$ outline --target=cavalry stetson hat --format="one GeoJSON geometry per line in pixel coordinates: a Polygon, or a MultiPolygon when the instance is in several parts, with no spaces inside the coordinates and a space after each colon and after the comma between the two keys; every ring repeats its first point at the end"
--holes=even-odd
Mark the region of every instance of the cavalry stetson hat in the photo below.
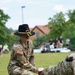
{"type": "Polygon", "coordinates": [[[18,36],[31,36],[35,34],[35,32],[31,32],[29,28],[28,24],[21,24],[23,25],[19,25],[18,32],[17,30],[14,34],[18,36]]]}

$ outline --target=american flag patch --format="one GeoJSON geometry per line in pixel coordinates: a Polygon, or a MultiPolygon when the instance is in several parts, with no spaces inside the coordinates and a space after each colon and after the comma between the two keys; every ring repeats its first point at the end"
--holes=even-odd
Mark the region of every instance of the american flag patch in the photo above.
{"type": "Polygon", "coordinates": [[[17,50],[17,54],[21,54],[22,56],[23,52],[21,50],[17,50]]]}

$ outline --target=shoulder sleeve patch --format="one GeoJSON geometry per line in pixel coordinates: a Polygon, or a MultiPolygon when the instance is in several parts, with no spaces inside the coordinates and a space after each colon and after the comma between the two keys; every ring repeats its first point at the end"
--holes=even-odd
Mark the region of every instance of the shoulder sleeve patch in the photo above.
{"type": "Polygon", "coordinates": [[[18,51],[15,53],[22,55],[24,53],[20,50],[16,50],[18,51]]]}

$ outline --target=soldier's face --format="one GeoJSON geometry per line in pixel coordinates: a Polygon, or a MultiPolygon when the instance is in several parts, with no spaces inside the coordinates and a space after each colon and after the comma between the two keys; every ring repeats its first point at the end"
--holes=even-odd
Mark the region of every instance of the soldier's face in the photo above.
{"type": "Polygon", "coordinates": [[[28,41],[29,37],[30,36],[21,36],[21,40],[25,42],[26,41],[28,41]]]}

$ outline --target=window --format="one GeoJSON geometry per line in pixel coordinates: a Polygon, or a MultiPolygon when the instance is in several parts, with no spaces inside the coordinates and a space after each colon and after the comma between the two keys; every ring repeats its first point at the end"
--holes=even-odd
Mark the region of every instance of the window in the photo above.
{"type": "Polygon", "coordinates": [[[39,32],[36,32],[36,36],[37,38],[41,35],[40,34],[39,32]]]}

